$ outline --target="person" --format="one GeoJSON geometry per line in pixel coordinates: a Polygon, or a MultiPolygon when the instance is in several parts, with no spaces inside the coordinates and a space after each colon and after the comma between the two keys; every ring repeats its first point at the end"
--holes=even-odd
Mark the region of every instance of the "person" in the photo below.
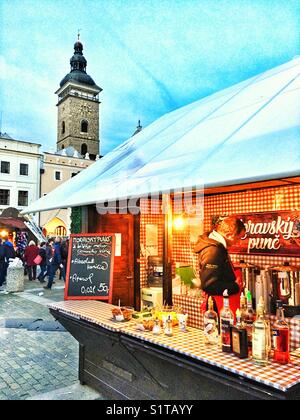
{"type": "Polygon", "coordinates": [[[44,279],[47,274],[47,263],[46,246],[46,242],[41,242],[39,250],[39,256],[41,257],[41,261],[39,265],[40,267],[40,272],[38,278],[38,279],[41,283],[45,283],[45,281],[44,279]]]}
{"type": "Polygon", "coordinates": [[[28,273],[29,281],[36,280],[36,269],[37,267],[35,261],[34,263],[35,258],[39,255],[39,249],[38,247],[33,240],[31,241],[30,241],[28,246],[25,249],[24,256],[24,260],[26,264],[28,273]]]}
{"type": "Polygon", "coordinates": [[[3,289],[3,285],[5,281],[6,277],[5,275],[6,271],[6,267],[7,253],[6,249],[3,243],[2,244],[2,239],[0,239],[0,288],[1,292],[3,289]]]}
{"type": "Polygon", "coordinates": [[[8,267],[9,265],[9,261],[10,259],[14,259],[16,256],[16,254],[13,243],[7,238],[4,241],[3,245],[5,249],[5,267],[4,274],[5,278],[4,283],[6,280],[8,267]]]}
{"type": "Polygon", "coordinates": [[[233,245],[244,236],[246,231],[244,223],[238,218],[234,216],[228,216],[221,221],[212,232],[199,237],[199,239],[195,247],[195,251],[198,255],[200,272],[201,287],[204,293],[204,301],[201,309],[205,311],[207,305],[208,297],[212,296],[215,304],[215,308],[219,314],[223,306],[223,293],[227,288],[230,306],[234,314],[239,307],[240,303],[240,294],[242,290],[242,286],[235,274],[233,265],[228,252],[228,248],[233,245]]]}
{"type": "Polygon", "coordinates": [[[56,237],[55,240],[53,247],[53,256],[51,260],[50,273],[48,278],[48,282],[47,286],[44,286],[45,289],[51,289],[54,280],[55,274],[58,269],[61,269],[63,279],[65,280],[65,276],[64,267],[62,263],[61,241],[61,237],[56,237]]]}
{"type": "Polygon", "coordinates": [[[67,268],[68,251],[69,247],[69,240],[67,239],[63,241],[61,245],[61,252],[62,258],[63,270],[60,271],[60,275],[62,278],[62,271],[65,275],[66,274],[67,268]]]}

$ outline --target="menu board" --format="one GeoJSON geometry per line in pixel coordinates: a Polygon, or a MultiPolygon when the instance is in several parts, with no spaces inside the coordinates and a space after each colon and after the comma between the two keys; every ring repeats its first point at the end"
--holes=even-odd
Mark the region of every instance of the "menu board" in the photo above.
{"type": "Polygon", "coordinates": [[[111,303],[112,299],[114,254],[115,246],[115,235],[109,233],[91,234],[72,234],[70,238],[67,268],[65,294],[65,300],[107,300],[111,303]]]}

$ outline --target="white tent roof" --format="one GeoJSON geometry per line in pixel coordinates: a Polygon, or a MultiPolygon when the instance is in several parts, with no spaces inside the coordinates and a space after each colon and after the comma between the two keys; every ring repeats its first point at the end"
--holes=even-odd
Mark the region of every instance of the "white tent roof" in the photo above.
{"type": "Polygon", "coordinates": [[[138,197],[158,191],[163,192],[173,188],[189,187],[202,184],[207,188],[300,175],[300,58],[295,58],[289,62],[163,116],[85,170],[27,208],[25,213],[61,208],[78,206],[124,198],[138,197]]]}

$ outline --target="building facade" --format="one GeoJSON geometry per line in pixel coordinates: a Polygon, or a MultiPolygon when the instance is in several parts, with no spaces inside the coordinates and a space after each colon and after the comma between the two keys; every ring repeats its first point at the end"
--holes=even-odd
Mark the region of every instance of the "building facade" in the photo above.
{"type": "MultiPolygon", "coordinates": [[[[85,160],[72,146],[55,153],[44,153],[42,165],[41,190],[41,196],[45,196],[64,182],[75,176],[84,169],[91,165],[94,161],[87,158],[85,160]]],[[[47,211],[40,213],[40,225],[43,229],[45,235],[49,237],[54,236],[65,236],[70,234],[70,225],[71,221],[70,216],[70,209],[58,209],[60,210],[47,211]]]]}
{"type": "MultiPolygon", "coordinates": [[[[40,197],[40,169],[41,161],[40,144],[32,143],[14,139],[5,133],[3,134],[0,133],[0,214],[5,209],[11,207],[15,208],[19,211],[24,210],[28,205],[36,200],[40,197]]],[[[33,217],[38,224],[38,213],[33,217]]]]}

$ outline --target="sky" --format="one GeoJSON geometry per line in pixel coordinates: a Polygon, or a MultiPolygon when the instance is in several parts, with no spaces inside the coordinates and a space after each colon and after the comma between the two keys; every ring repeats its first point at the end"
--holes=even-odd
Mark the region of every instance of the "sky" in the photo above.
{"type": "Polygon", "coordinates": [[[15,139],[40,143],[43,151],[54,151],[56,147],[57,119],[57,98],[55,94],[61,80],[70,70],[69,60],[73,54],[73,47],[79,28],[84,55],[87,61],[87,72],[103,90],[100,95],[100,126],[101,154],[104,155],[131,136],[140,120],[143,127],[147,126],[164,114],[288,61],[300,53],[300,0],[0,0],[0,132],[6,132],[15,139]]]}

